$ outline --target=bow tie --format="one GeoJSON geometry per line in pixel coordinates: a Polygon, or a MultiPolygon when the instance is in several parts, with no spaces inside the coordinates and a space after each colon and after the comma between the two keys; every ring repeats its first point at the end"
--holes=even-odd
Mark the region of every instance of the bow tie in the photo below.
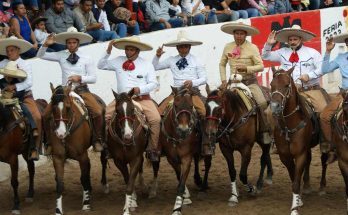
{"type": "Polygon", "coordinates": [[[128,71],[133,71],[135,69],[135,65],[133,61],[132,60],[128,60],[124,62],[122,66],[123,70],[128,71]]]}
{"type": "Polygon", "coordinates": [[[290,56],[289,60],[291,63],[298,62],[299,61],[299,57],[297,53],[298,52],[292,52],[291,56],[290,56]]]}
{"type": "Polygon", "coordinates": [[[80,57],[75,53],[71,53],[67,59],[66,60],[72,64],[73,64],[73,65],[77,63],[80,57]]]}
{"type": "Polygon", "coordinates": [[[185,57],[183,59],[182,57],[179,61],[178,60],[176,64],[179,70],[181,70],[185,69],[188,65],[188,63],[185,57]]]}

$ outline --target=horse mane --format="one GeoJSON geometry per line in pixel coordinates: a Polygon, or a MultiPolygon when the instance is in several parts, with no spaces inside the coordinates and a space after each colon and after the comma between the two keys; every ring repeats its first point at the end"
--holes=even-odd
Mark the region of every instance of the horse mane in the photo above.
{"type": "Polygon", "coordinates": [[[1,117],[0,124],[0,128],[4,128],[10,121],[12,117],[12,113],[10,109],[6,106],[2,104],[0,104],[0,113],[1,117]]]}
{"type": "Polygon", "coordinates": [[[215,96],[219,96],[219,91],[220,90],[216,89],[211,92],[210,93],[208,96],[208,97],[215,96]]]}
{"type": "Polygon", "coordinates": [[[64,95],[65,97],[64,90],[64,89],[62,85],[60,85],[56,87],[53,93],[51,98],[52,104],[52,105],[56,105],[60,102],[63,102],[64,100],[64,95]]]}
{"type": "Polygon", "coordinates": [[[237,113],[243,112],[242,111],[245,107],[245,105],[243,101],[237,92],[237,90],[226,90],[224,94],[225,98],[226,96],[226,102],[227,100],[229,104],[228,104],[231,109],[232,110],[237,113]]]}
{"type": "Polygon", "coordinates": [[[118,103],[120,102],[124,102],[131,101],[131,99],[128,94],[129,93],[124,92],[122,93],[120,93],[117,97],[116,99],[118,103]]]}

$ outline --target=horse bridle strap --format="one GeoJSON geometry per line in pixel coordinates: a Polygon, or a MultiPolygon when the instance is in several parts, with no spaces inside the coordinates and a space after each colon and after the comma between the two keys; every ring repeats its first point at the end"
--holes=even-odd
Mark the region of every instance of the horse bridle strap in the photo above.
{"type": "Polygon", "coordinates": [[[280,127],[281,131],[281,134],[285,134],[286,141],[290,142],[288,141],[290,141],[289,133],[290,135],[295,133],[305,127],[308,124],[303,120],[301,120],[297,125],[295,128],[291,129],[287,128],[289,127],[281,128],[280,127]]]}

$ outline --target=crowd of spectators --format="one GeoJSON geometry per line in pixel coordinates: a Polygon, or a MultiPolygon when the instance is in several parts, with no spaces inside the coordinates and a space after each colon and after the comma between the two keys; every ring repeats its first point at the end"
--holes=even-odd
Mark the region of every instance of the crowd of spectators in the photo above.
{"type": "MultiPolygon", "coordinates": [[[[2,0],[0,6],[0,38],[12,36],[26,40],[33,44],[33,48],[27,52],[23,54],[22,58],[30,58],[35,56],[38,49],[45,40],[49,33],[57,33],[66,32],[68,28],[75,27],[78,31],[88,33],[93,37],[94,42],[103,41],[107,41],[112,39],[125,37],[131,35],[137,35],[143,32],[154,31],[169,28],[216,23],[267,15],[286,13],[297,11],[311,10],[342,5],[342,0],[106,0],[2,0]]],[[[56,44],[47,51],[57,51],[62,50],[66,47],[56,44]]]]}

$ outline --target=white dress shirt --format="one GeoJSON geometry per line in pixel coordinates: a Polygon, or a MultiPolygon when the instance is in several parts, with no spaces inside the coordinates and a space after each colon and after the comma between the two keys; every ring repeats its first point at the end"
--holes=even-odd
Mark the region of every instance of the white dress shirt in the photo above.
{"type": "Polygon", "coordinates": [[[206,84],[207,79],[204,65],[193,55],[189,54],[185,57],[189,65],[184,68],[186,69],[179,70],[179,69],[176,64],[182,57],[179,55],[170,57],[161,62],[160,62],[158,57],[155,55],[152,62],[155,68],[155,70],[159,70],[166,69],[170,68],[173,76],[174,82],[174,87],[181,87],[183,86],[185,81],[190,80],[192,81],[193,87],[197,87],[201,85],[206,84]]]}
{"type": "Polygon", "coordinates": [[[262,59],[281,63],[280,69],[288,70],[294,66],[295,66],[292,76],[296,84],[301,84],[301,81],[298,79],[301,75],[306,74],[309,76],[309,81],[302,84],[306,87],[315,85],[319,85],[319,78],[322,74],[321,73],[322,57],[318,51],[312,48],[307,47],[303,45],[297,52],[300,60],[296,63],[292,63],[288,60],[293,52],[291,48],[287,48],[285,47],[271,52],[272,46],[266,43],[262,51],[262,59]]]}
{"type": "Polygon", "coordinates": [[[51,53],[46,52],[47,48],[42,46],[37,53],[37,57],[46,60],[58,62],[60,64],[62,72],[62,86],[66,85],[70,76],[78,75],[81,76],[81,83],[90,84],[96,83],[97,78],[95,65],[93,59],[77,50],[76,54],[80,57],[76,64],[71,64],[67,59],[71,53],[67,51],[59,52],[49,52],[51,53]]]}
{"type": "Polygon", "coordinates": [[[150,94],[149,93],[154,90],[159,86],[157,81],[155,72],[152,64],[141,57],[139,55],[135,61],[133,61],[135,69],[131,71],[127,71],[123,70],[123,63],[129,60],[124,56],[120,56],[113,59],[109,60],[110,54],[105,53],[105,55],[99,60],[98,65],[98,69],[110,70],[115,71],[117,82],[117,87],[118,93],[128,92],[135,87],[139,87],[140,91],[140,95],[150,94]]]}
{"type": "MultiPolygon", "coordinates": [[[[16,91],[20,91],[24,90],[27,91],[31,90],[32,84],[33,84],[32,69],[30,64],[26,61],[21,58],[19,58],[14,62],[16,62],[19,68],[20,69],[26,72],[27,76],[27,77],[23,82],[17,83],[15,84],[16,88],[16,91]]],[[[8,59],[5,59],[0,62],[0,67],[1,69],[5,67],[9,61],[8,59]]]]}
{"type": "Polygon", "coordinates": [[[34,32],[36,39],[38,43],[38,44],[42,45],[45,41],[48,35],[48,33],[43,31],[39,29],[35,29],[34,32]]]}
{"type": "MultiPolygon", "coordinates": [[[[103,24],[104,27],[103,27],[105,31],[110,31],[110,25],[108,20],[107,17],[106,11],[102,9],[100,12],[100,13],[99,17],[98,22],[103,24]]],[[[97,8],[96,4],[95,7],[97,8]]]]}

